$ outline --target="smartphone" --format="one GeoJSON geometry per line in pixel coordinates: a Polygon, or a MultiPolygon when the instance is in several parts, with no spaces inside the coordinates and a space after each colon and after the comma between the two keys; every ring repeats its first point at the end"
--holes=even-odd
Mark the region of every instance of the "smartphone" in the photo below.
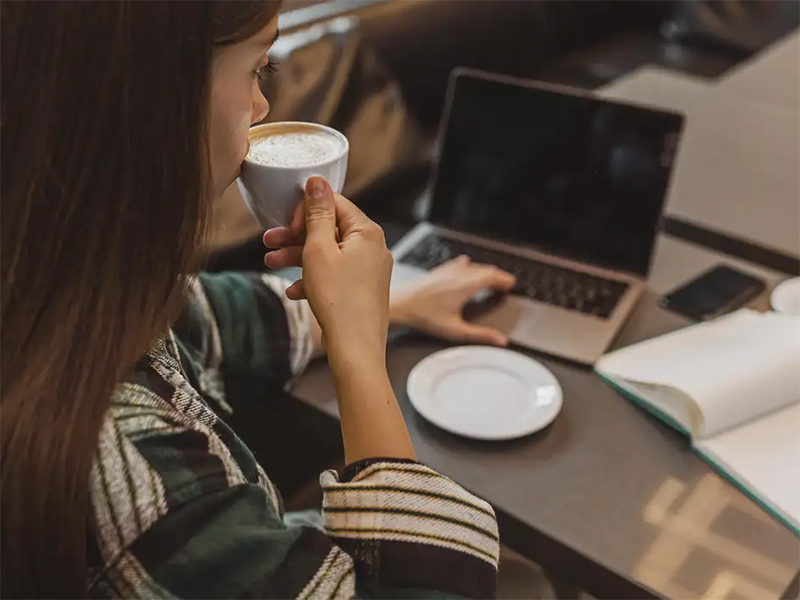
{"type": "Polygon", "coordinates": [[[698,321],[709,320],[742,307],[765,290],[765,282],[757,278],[727,266],[717,266],[660,298],[660,305],[663,307],[698,321]]]}

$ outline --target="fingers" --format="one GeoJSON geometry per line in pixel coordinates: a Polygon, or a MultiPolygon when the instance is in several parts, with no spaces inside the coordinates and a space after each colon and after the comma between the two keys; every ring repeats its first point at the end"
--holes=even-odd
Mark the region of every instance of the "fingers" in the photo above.
{"type": "Polygon", "coordinates": [[[308,238],[312,237],[317,246],[331,247],[331,231],[333,231],[333,241],[337,244],[348,234],[357,230],[368,235],[372,233],[383,239],[382,229],[372,221],[357,207],[345,197],[334,193],[323,177],[314,176],[307,181],[305,198],[296,208],[289,226],[272,228],[264,233],[262,240],[267,248],[282,248],[290,246],[303,246],[308,238]]]}
{"type": "Polygon", "coordinates": [[[302,243],[302,241],[297,242],[296,237],[290,229],[286,227],[278,227],[267,230],[263,235],[262,240],[264,245],[268,248],[280,248],[292,245],[298,245],[302,243]]]}
{"type": "Polygon", "coordinates": [[[436,268],[464,269],[467,275],[467,279],[473,282],[475,286],[493,288],[503,291],[508,291],[512,289],[516,283],[516,279],[514,275],[492,265],[473,263],[470,257],[466,255],[461,255],[436,268]]]}
{"type": "Polygon", "coordinates": [[[478,283],[483,287],[492,288],[503,291],[510,291],[516,283],[515,276],[497,267],[490,265],[475,265],[472,267],[476,273],[476,283],[478,283]]]}
{"type": "Polygon", "coordinates": [[[306,195],[303,201],[307,247],[330,251],[337,248],[336,236],[337,216],[337,205],[334,199],[333,192],[327,181],[323,177],[315,176],[309,178],[306,184],[306,195]]]}
{"type": "MultiPolygon", "coordinates": [[[[301,201],[295,209],[291,222],[288,228],[290,232],[291,245],[301,245],[304,243],[306,235],[305,218],[305,202],[301,201]]],[[[338,242],[340,238],[339,233],[337,225],[336,237],[338,242]]],[[[334,194],[335,201],[340,195],[338,194],[334,194]]]]}
{"type": "Polygon", "coordinates": [[[268,252],[265,256],[264,261],[266,266],[273,269],[277,269],[291,267],[302,267],[302,262],[303,246],[289,246],[268,252]]]}
{"type": "MultiPolygon", "coordinates": [[[[294,222],[288,227],[277,227],[267,230],[262,237],[262,242],[267,248],[274,249],[290,246],[302,246],[305,241],[305,222],[301,220],[298,226],[294,222]]],[[[336,241],[340,241],[339,231],[337,226],[336,235],[336,241]]],[[[301,219],[304,219],[301,204],[300,209],[301,219]]]]}
{"type": "Polygon", "coordinates": [[[302,242],[305,237],[305,202],[301,202],[295,209],[289,228],[295,238],[298,238],[302,242]]]}
{"type": "Polygon", "coordinates": [[[469,322],[459,318],[440,323],[428,332],[454,342],[468,342],[472,343],[493,345],[503,347],[509,345],[509,340],[507,336],[499,331],[490,327],[469,322]]]}
{"type": "Polygon", "coordinates": [[[471,264],[471,258],[467,255],[462,254],[443,263],[432,269],[434,271],[445,270],[462,269],[467,266],[471,264]]]}
{"type": "Polygon", "coordinates": [[[286,296],[291,300],[301,300],[306,298],[306,295],[304,287],[304,281],[301,279],[296,281],[286,289],[286,296]]]}
{"type": "Polygon", "coordinates": [[[449,332],[452,339],[469,342],[486,344],[504,347],[508,345],[509,341],[508,337],[499,331],[490,327],[467,322],[463,320],[452,324],[449,332]]]}
{"type": "Polygon", "coordinates": [[[516,276],[493,265],[472,263],[470,257],[462,255],[436,268],[438,269],[454,270],[454,274],[457,273],[465,291],[470,293],[489,288],[505,292],[510,291],[516,284],[516,276]]]}
{"type": "Polygon", "coordinates": [[[345,197],[340,194],[335,194],[336,209],[339,232],[342,241],[345,241],[349,234],[357,232],[378,238],[383,239],[383,230],[374,222],[361,211],[358,207],[345,197]]]}

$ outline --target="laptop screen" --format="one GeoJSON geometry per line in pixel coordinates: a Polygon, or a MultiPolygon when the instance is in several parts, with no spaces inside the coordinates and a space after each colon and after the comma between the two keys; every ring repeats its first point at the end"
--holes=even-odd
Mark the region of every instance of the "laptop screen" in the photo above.
{"type": "Polygon", "coordinates": [[[679,114],[602,100],[541,87],[532,87],[461,73],[451,83],[449,111],[442,134],[437,172],[434,179],[429,221],[444,227],[512,242],[522,242],[553,254],[632,273],[647,274],[683,119],[679,114]]]}

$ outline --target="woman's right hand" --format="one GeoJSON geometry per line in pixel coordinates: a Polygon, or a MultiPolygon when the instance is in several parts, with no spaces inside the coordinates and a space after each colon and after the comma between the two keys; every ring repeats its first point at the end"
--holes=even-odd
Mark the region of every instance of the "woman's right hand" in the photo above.
{"type": "Polygon", "coordinates": [[[275,250],[266,255],[268,267],[303,266],[303,278],[287,289],[287,296],[292,299],[307,298],[322,330],[334,379],[344,444],[345,461],[352,462],[375,457],[415,459],[414,450],[386,370],[385,356],[389,322],[389,288],[393,261],[385,242],[382,229],[345,198],[334,194],[328,183],[321,177],[312,177],[306,185],[306,196],[290,227],[270,230],[264,234],[264,243],[275,250]]]}
{"type": "Polygon", "coordinates": [[[297,211],[289,229],[272,230],[265,235],[265,244],[279,249],[269,253],[267,263],[302,266],[304,276],[287,289],[287,296],[292,299],[306,298],[320,325],[330,357],[341,354],[362,360],[374,357],[384,361],[389,321],[389,290],[393,260],[386,246],[382,229],[347,199],[334,193],[323,177],[312,177],[307,181],[305,198],[297,211]]]}

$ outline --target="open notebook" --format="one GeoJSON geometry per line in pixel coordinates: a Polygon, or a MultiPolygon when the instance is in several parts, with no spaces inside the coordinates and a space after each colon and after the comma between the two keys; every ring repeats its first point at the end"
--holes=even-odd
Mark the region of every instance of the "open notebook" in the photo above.
{"type": "Polygon", "coordinates": [[[696,452],[796,533],[800,535],[800,317],[742,310],[711,322],[696,325],[607,354],[594,365],[596,372],[625,395],[689,437],[696,452]]]}

